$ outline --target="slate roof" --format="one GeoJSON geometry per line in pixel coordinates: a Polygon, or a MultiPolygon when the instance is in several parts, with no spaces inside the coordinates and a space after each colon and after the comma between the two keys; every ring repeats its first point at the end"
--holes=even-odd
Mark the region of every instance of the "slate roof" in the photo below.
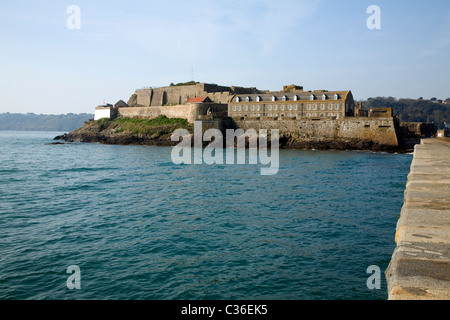
{"type": "Polygon", "coordinates": [[[188,99],[187,103],[203,103],[212,102],[209,97],[193,97],[188,99]]]}
{"type": "Polygon", "coordinates": [[[273,101],[271,97],[275,97],[277,99],[274,101],[284,101],[282,97],[286,97],[286,102],[299,101],[311,101],[311,95],[314,95],[314,101],[322,101],[335,100],[335,94],[338,94],[338,100],[345,100],[350,91],[323,91],[308,91],[286,92],[270,92],[259,94],[242,94],[234,95],[230,102],[236,102],[236,97],[240,97],[240,102],[247,102],[246,98],[250,98],[250,102],[257,102],[259,96],[259,101],[264,102],[269,102],[273,101]],[[321,99],[324,94],[327,100],[321,99]],[[295,101],[295,95],[298,98],[295,101]]]}

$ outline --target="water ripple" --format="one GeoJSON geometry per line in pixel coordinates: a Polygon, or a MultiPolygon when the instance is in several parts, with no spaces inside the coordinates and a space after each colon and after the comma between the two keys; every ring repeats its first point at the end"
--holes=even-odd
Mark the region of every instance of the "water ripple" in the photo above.
{"type": "Polygon", "coordinates": [[[394,247],[393,238],[397,217],[403,202],[403,191],[412,156],[357,152],[320,152],[282,150],[279,175],[266,177],[259,175],[259,168],[250,166],[176,166],[170,160],[170,148],[135,146],[117,146],[75,143],[69,149],[45,145],[58,133],[0,133],[1,156],[0,185],[0,299],[386,299],[385,282],[383,290],[369,291],[366,286],[366,267],[373,264],[386,268],[394,247]],[[82,290],[68,290],[66,268],[74,263],[82,270],[82,290]]]}

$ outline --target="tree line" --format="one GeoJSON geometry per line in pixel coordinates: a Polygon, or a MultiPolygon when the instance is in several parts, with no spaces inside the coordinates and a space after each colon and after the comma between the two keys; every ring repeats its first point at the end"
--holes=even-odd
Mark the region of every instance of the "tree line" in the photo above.
{"type": "Polygon", "coordinates": [[[0,114],[0,130],[21,131],[61,131],[59,132],[71,131],[83,126],[84,122],[94,118],[94,115],[85,113],[76,114],[72,113],[56,115],[41,114],[27,113],[28,114],[12,113],[6,113],[0,114]]]}
{"type": "Polygon", "coordinates": [[[445,123],[450,123],[450,98],[446,99],[445,101],[434,98],[427,100],[422,98],[416,99],[405,99],[407,98],[398,99],[391,97],[378,97],[374,98],[369,98],[365,101],[362,101],[364,109],[369,110],[372,108],[392,108],[394,115],[398,117],[401,122],[426,122],[435,123],[438,127],[442,128],[445,123]]]}

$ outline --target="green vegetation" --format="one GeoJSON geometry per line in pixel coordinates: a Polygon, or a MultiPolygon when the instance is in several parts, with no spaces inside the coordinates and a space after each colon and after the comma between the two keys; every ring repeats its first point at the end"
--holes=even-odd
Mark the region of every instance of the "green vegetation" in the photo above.
{"type": "MultiPolygon", "coordinates": [[[[438,127],[443,128],[445,122],[450,124],[450,104],[444,102],[435,98],[428,100],[424,100],[422,97],[418,99],[398,99],[391,97],[377,97],[375,98],[370,98],[366,101],[363,101],[363,105],[364,109],[368,110],[371,108],[393,108],[394,115],[398,116],[401,122],[430,122],[435,123],[438,127]]],[[[449,101],[449,98],[444,101],[449,101]]]]}
{"type": "Polygon", "coordinates": [[[128,131],[134,134],[154,135],[161,136],[171,134],[174,130],[182,128],[186,129],[191,132],[193,131],[193,127],[186,119],[174,118],[167,118],[164,114],[152,119],[124,118],[117,118],[113,120],[101,119],[97,121],[100,130],[111,129],[116,129],[118,133],[128,131]]]}
{"type": "Polygon", "coordinates": [[[176,83],[178,84],[171,83],[170,86],[179,86],[194,85],[199,84],[199,82],[193,81],[188,81],[190,82],[180,83],[176,83]]]}
{"type": "Polygon", "coordinates": [[[85,113],[79,114],[74,114],[72,113],[56,115],[40,114],[29,113],[25,114],[15,113],[4,113],[0,115],[0,130],[21,131],[71,131],[83,126],[84,122],[94,118],[94,115],[85,113]]]}

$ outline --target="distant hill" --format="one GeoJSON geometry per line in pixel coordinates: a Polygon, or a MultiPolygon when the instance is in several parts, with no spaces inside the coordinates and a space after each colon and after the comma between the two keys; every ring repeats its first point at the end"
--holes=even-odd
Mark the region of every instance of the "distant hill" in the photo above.
{"type": "Polygon", "coordinates": [[[442,128],[444,126],[444,122],[450,123],[450,98],[444,101],[433,98],[429,100],[424,100],[423,98],[415,99],[398,99],[391,97],[378,97],[374,98],[368,98],[367,101],[363,101],[363,108],[367,110],[371,108],[392,108],[394,115],[398,116],[401,122],[430,122],[435,124],[442,128]]]}
{"type": "Polygon", "coordinates": [[[21,131],[61,131],[59,132],[71,131],[83,126],[84,122],[94,118],[94,115],[85,113],[77,114],[70,113],[58,115],[50,115],[29,113],[25,114],[15,113],[4,113],[0,115],[0,130],[21,131]]]}

